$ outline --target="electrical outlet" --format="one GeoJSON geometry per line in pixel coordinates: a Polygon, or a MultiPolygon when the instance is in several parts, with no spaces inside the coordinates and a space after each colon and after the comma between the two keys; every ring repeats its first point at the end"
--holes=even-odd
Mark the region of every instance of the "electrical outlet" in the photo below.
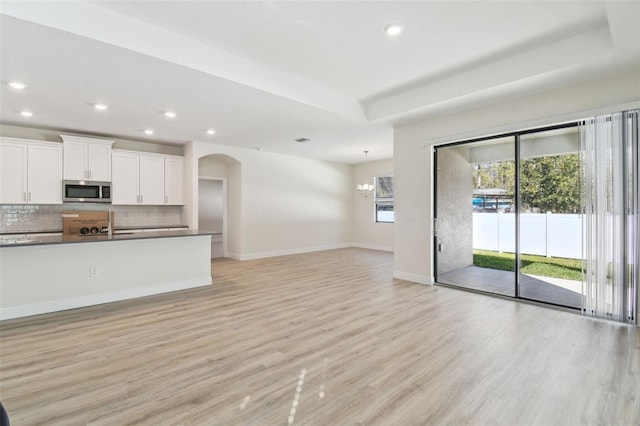
{"type": "Polygon", "coordinates": [[[91,266],[90,269],[90,277],[95,278],[99,276],[99,268],[96,266],[91,266]]]}

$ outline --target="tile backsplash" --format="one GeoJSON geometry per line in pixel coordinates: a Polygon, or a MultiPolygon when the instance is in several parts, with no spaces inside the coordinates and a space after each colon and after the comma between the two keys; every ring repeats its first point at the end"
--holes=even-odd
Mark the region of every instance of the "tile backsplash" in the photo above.
{"type": "Polygon", "coordinates": [[[0,205],[0,233],[41,232],[62,232],[62,211],[107,211],[110,207],[114,214],[115,227],[133,227],[174,226],[186,224],[186,217],[182,206],[114,206],[102,204],[72,203],[67,203],[60,205],[0,205]]]}

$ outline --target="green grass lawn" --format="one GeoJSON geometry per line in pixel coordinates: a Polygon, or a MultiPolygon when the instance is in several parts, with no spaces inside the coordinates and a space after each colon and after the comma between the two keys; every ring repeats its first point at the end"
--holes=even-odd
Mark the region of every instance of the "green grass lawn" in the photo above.
{"type": "MultiPolygon", "coordinates": [[[[521,255],[522,273],[541,276],[559,278],[578,281],[582,281],[582,260],[560,258],[549,258],[541,256],[527,255],[521,255]]],[[[482,250],[474,250],[473,260],[475,266],[507,271],[514,271],[514,263],[515,255],[512,253],[499,253],[494,251],[482,250]]]]}

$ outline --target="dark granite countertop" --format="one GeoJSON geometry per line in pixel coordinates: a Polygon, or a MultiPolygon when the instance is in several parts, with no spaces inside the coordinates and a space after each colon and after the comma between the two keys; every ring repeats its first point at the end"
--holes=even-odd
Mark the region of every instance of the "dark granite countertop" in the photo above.
{"type": "Polygon", "coordinates": [[[173,225],[165,226],[156,225],[152,226],[116,226],[115,231],[131,230],[144,229],[173,229],[171,228],[181,229],[188,228],[188,226],[184,225],[173,225]]]}
{"type": "Polygon", "coordinates": [[[136,233],[116,234],[111,236],[105,235],[93,235],[71,236],[56,235],[46,236],[39,236],[35,235],[31,237],[27,234],[23,237],[12,237],[7,235],[0,237],[0,247],[8,247],[61,244],[76,243],[101,242],[112,241],[122,241],[144,239],[182,237],[212,235],[215,233],[203,230],[183,230],[136,233]]]}
{"type": "MultiPolygon", "coordinates": [[[[116,227],[114,231],[140,230],[155,229],[188,229],[188,225],[176,225],[160,226],[156,225],[152,226],[146,226],[128,226],[116,227]]],[[[46,229],[44,230],[16,231],[8,232],[0,232],[0,238],[11,236],[19,235],[42,234],[50,234],[57,233],[62,234],[63,230],[61,229],[46,229]]]]}

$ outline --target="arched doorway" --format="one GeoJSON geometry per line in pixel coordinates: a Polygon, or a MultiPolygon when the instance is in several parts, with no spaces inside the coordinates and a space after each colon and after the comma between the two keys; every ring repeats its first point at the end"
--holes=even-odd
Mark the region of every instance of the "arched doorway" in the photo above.
{"type": "Polygon", "coordinates": [[[240,179],[241,163],[233,157],[223,154],[209,154],[198,159],[198,228],[214,232],[212,239],[212,258],[219,257],[228,257],[237,258],[240,252],[240,179]]]}

